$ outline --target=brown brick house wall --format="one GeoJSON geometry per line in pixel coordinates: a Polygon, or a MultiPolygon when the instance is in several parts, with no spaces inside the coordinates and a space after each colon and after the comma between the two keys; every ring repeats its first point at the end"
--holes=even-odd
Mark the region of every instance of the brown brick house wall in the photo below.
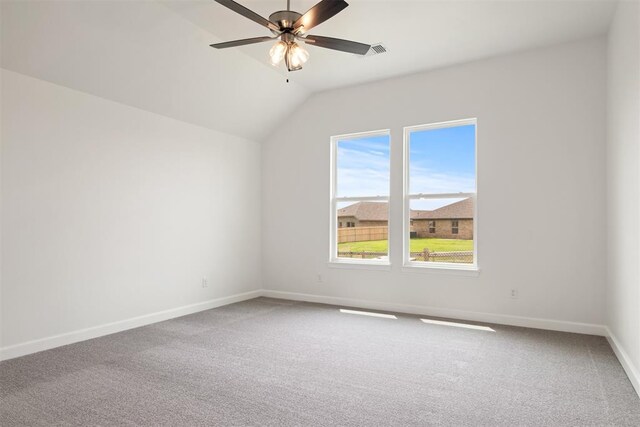
{"type": "Polygon", "coordinates": [[[383,226],[387,226],[387,221],[385,220],[378,221],[372,220],[365,220],[361,221],[356,218],[352,216],[342,216],[338,218],[338,228],[343,228],[347,227],[347,222],[355,223],[354,227],[370,227],[383,226]]]}
{"type": "Polygon", "coordinates": [[[348,223],[352,223],[356,224],[353,226],[357,227],[359,226],[358,224],[359,222],[355,217],[351,216],[346,216],[342,217],[338,217],[338,228],[346,228],[348,223]]]}
{"type": "Polygon", "coordinates": [[[452,234],[452,219],[437,219],[433,220],[423,219],[414,219],[412,222],[411,231],[415,231],[417,233],[417,237],[424,238],[432,237],[435,238],[458,239],[473,239],[473,219],[458,219],[458,234],[452,234]],[[429,221],[435,221],[435,233],[429,233],[429,221]]]}

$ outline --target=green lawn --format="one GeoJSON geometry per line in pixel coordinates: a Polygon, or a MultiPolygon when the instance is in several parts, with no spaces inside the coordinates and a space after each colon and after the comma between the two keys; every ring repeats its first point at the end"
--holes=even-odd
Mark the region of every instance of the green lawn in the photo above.
{"type": "MultiPolygon", "coordinates": [[[[426,247],[431,252],[471,251],[473,251],[473,240],[450,239],[428,238],[416,238],[410,240],[410,252],[416,252],[423,251],[426,247]]],[[[376,241],[367,241],[347,243],[339,243],[338,248],[339,252],[360,252],[364,251],[375,252],[387,252],[388,248],[388,240],[378,240],[376,241]]]]}

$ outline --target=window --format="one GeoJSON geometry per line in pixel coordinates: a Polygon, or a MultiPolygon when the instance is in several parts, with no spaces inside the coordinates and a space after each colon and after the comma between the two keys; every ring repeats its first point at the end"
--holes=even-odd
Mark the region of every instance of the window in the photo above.
{"type": "Polygon", "coordinates": [[[331,262],[346,263],[388,264],[388,230],[390,178],[390,135],[388,130],[331,137],[331,219],[330,258],[331,262]],[[341,222],[347,223],[345,229],[339,226],[341,222]]]}
{"type": "Polygon", "coordinates": [[[421,126],[406,127],[404,133],[404,265],[409,266],[472,269],[477,268],[476,233],[477,226],[476,203],[476,119],[469,119],[421,126]],[[436,233],[436,222],[443,224],[436,233]]]}
{"type": "Polygon", "coordinates": [[[338,227],[341,228],[342,228],[342,222],[339,222],[339,223],[338,227]]]}

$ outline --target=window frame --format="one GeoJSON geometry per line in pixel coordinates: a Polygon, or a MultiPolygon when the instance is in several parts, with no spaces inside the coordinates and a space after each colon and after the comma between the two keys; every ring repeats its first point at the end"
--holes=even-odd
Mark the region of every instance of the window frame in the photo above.
{"type": "Polygon", "coordinates": [[[479,271],[478,262],[478,208],[477,204],[478,184],[478,128],[477,118],[463,119],[403,127],[403,236],[403,267],[410,269],[445,270],[456,270],[479,271]],[[474,192],[468,193],[454,193],[436,194],[410,193],[410,136],[412,132],[462,126],[474,124],[474,139],[475,185],[474,192]],[[473,228],[473,263],[469,264],[457,263],[411,261],[410,252],[410,207],[411,200],[430,199],[447,199],[445,198],[457,199],[472,198],[474,207],[473,228]]]}
{"type": "Polygon", "coordinates": [[[391,218],[390,214],[392,162],[391,161],[391,129],[381,129],[379,130],[335,135],[330,138],[330,219],[329,223],[330,231],[329,254],[329,264],[361,265],[367,267],[388,269],[391,264],[391,218]],[[337,155],[338,141],[351,138],[355,139],[375,136],[387,136],[389,140],[389,188],[386,196],[361,196],[337,197],[337,155]],[[362,201],[383,201],[387,203],[388,213],[387,228],[388,226],[388,241],[387,260],[351,258],[338,258],[337,227],[338,218],[337,213],[337,206],[339,202],[360,202],[362,201]]]}

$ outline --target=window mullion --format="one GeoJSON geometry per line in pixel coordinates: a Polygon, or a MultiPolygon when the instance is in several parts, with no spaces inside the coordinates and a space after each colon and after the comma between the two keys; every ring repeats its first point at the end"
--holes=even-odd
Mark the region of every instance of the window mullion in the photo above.
{"type": "Polygon", "coordinates": [[[465,193],[427,193],[429,194],[422,193],[418,193],[408,194],[407,196],[410,200],[425,199],[434,199],[457,198],[464,198],[475,197],[476,192],[469,192],[465,193]]]}

